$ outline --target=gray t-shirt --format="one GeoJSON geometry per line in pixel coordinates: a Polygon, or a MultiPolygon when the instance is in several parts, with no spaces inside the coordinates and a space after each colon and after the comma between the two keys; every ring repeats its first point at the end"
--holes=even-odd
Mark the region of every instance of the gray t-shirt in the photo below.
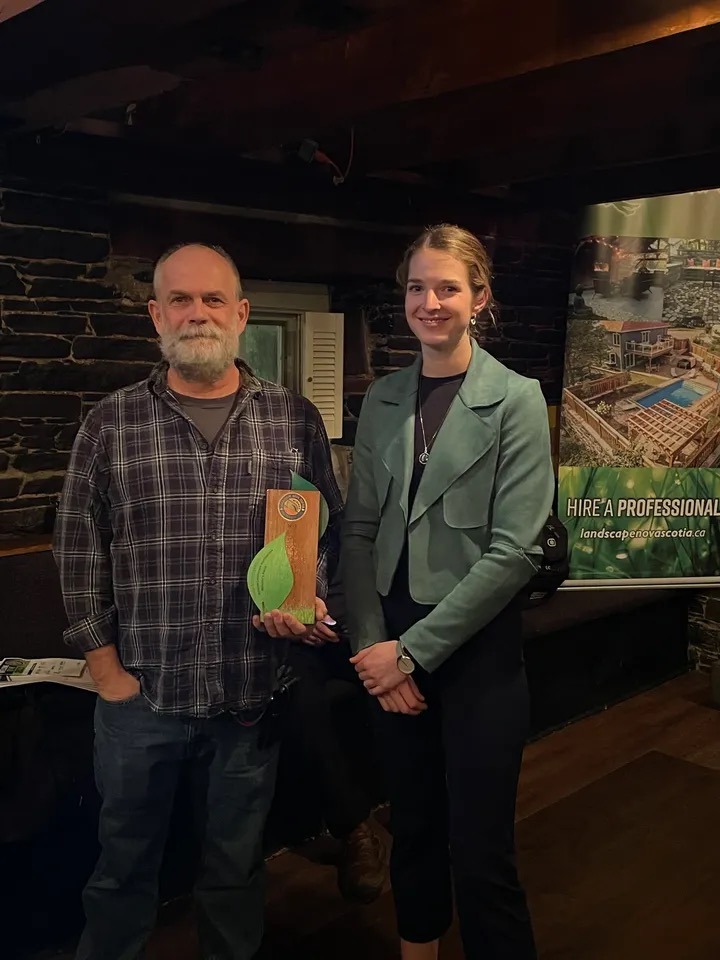
{"type": "Polygon", "coordinates": [[[205,438],[208,443],[212,445],[226,423],[234,407],[237,397],[237,392],[218,398],[203,398],[191,397],[171,391],[185,412],[205,438]]]}

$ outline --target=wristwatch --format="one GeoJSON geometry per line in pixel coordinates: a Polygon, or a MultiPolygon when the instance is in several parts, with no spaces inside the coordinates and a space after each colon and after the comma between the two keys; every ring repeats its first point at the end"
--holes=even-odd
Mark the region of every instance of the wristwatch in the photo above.
{"type": "Polygon", "coordinates": [[[415,663],[401,643],[398,639],[397,644],[397,666],[400,672],[406,675],[409,675],[413,673],[415,669],[415,663]]]}

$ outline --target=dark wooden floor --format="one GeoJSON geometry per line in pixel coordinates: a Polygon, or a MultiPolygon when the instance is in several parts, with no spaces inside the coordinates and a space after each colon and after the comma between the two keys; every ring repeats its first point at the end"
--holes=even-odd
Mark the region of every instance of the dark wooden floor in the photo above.
{"type": "MultiPolygon", "coordinates": [[[[519,865],[528,891],[542,960],[719,960],[720,951],[720,711],[711,704],[707,677],[692,673],[533,743],[526,752],[518,808],[519,865]]],[[[272,960],[394,960],[398,957],[390,892],[368,908],[347,906],[336,891],[331,844],[321,842],[277,857],[269,864],[268,937],[272,960]]],[[[191,918],[167,919],[152,941],[149,960],[195,960],[198,956],[191,918]]],[[[443,945],[442,960],[460,960],[463,956],[455,930],[443,945]]]]}

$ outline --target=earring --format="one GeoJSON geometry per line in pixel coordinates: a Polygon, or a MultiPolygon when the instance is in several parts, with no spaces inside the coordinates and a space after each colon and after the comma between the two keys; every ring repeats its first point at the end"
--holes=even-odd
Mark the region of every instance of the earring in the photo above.
{"type": "Polygon", "coordinates": [[[476,314],[472,314],[470,318],[470,322],[471,326],[475,327],[477,323],[476,314]]]}

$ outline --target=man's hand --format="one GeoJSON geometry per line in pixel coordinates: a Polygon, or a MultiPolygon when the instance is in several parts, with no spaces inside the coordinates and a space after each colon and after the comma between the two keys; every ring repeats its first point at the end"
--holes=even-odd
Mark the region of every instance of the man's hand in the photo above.
{"type": "Polygon", "coordinates": [[[334,643],[339,642],[339,635],[332,629],[337,623],[328,615],[322,620],[317,622],[308,635],[304,638],[302,642],[310,646],[320,647],[329,642],[334,643]]]}
{"type": "Polygon", "coordinates": [[[418,716],[428,708],[423,696],[420,692],[412,677],[407,677],[405,681],[395,688],[391,693],[378,696],[378,700],[383,710],[387,712],[399,713],[412,716],[418,716]]]}
{"type": "Polygon", "coordinates": [[[388,694],[399,686],[406,679],[406,675],[399,670],[397,664],[397,645],[395,641],[383,641],[375,644],[362,650],[350,659],[368,692],[375,696],[388,694]]]}
{"type": "Polygon", "coordinates": [[[266,632],[271,638],[287,638],[300,640],[314,646],[322,644],[327,641],[334,642],[338,639],[336,635],[324,621],[329,617],[325,602],[321,599],[316,597],[315,602],[315,623],[311,625],[302,624],[293,616],[277,610],[268,612],[264,617],[253,615],[253,624],[256,629],[266,632]]]}
{"type": "Polygon", "coordinates": [[[111,702],[123,701],[132,698],[140,692],[140,683],[136,678],[125,670],[120,661],[114,643],[85,653],[85,657],[89,671],[101,699],[111,702]]]}
{"type": "Polygon", "coordinates": [[[128,700],[140,693],[140,683],[135,677],[122,668],[119,673],[105,679],[102,683],[96,684],[99,696],[104,700],[110,702],[114,702],[128,700]]]}

